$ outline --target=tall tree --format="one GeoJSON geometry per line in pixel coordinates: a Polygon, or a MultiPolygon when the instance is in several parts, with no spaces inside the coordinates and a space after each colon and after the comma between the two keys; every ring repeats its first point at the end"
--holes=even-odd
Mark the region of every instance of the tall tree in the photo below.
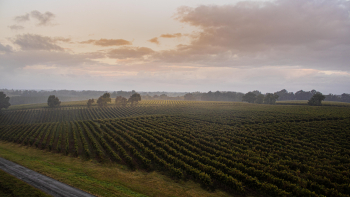
{"type": "Polygon", "coordinates": [[[264,100],[264,104],[275,104],[277,99],[278,99],[279,95],[270,93],[267,93],[265,96],[264,100]]]}
{"type": "Polygon", "coordinates": [[[1,113],[1,109],[3,108],[7,109],[7,108],[12,105],[9,103],[10,97],[6,96],[7,95],[2,92],[0,92],[0,115],[1,113]]]}
{"type": "Polygon", "coordinates": [[[188,93],[184,95],[184,99],[187,100],[195,100],[195,98],[193,94],[192,93],[188,93]]]}
{"type": "Polygon", "coordinates": [[[93,99],[89,99],[87,103],[87,106],[89,107],[93,106],[91,105],[96,101],[93,99]]]}
{"type": "Polygon", "coordinates": [[[325,97],[322,93],[318,92],[316,92],[311,98],[308,102],[308,105],[316,106],[320,106],[322,105],[322,101],[326,98],[325,97]]]}
{"type": "Polygon", "coordinates": [[[260,104],[262,104],[264,101],[264,95],[262,94],[260,94],[256,96],[256,98],[255,103],[260,104]]]}
{"type": "Polygon", "coordinates": [[[350,94],[343,93],[341,96],[341,101],[344,102],[350,102],[350,94]]]}
{"type": "Polygon", "coordinates": [[[141,97],[140,94],[136,93],[132,95],[128,100],[129,103],[130,101],[132,107],[133,106],[134,106],[138,104],[138,101],[141,101],[141,97]]]}
{"type": "Polygon", "coordinates": [[[165,94],[161,94],[159,97],[160,99],[165,100],[169,97],[165,94]]]}
{"type": "Polygon", "coordinates": [[[117,96],[115,100],[115,104],[118,106],[126,106],[127,102],[127,99],[121,96],[117,96]]]}
{"type": "Polygon", "coordinates": [[[61,101],[59,101],[58,97],[57,97],[54,95],[50,95],[48,98],[47,102],[48,106],[52,108],[55,107],[59,107],[61,103],[61,101]]]}
{"type": "Polygon", "coordinates": [[[283,89],[283,90],[275,92],[276,95],[277,93],[278,97],[279,95],[278,100],[294,100],[295,98],[295,96],[293,92],[289,92],[285,89],[283,89]]]}
{"type": "Polygon", "coordinates": [[[242,98],[242,101],[245,101],[249,103],[254,103],[256,99],[256,94],[252,92],[250,92],[246,93],[242,98]]]}
{"type": "Polygon", "coordinates": [[[104,93],[103,95],[98,98],[97,103],[99,107],[107,107],[107,103],[110,102],[111,102],[110,93],[104,93]]]}

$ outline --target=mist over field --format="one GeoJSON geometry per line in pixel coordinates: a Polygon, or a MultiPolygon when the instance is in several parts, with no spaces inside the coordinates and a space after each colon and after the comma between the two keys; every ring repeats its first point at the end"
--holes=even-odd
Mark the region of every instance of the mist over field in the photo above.
{"type": "Polygon", "coordinates": [[[86,0],[82,1],[60,0],[18,0],[0,1],[0,196],[105,196],[224,197],[229,196],[254,197],[350,197],[350,0],[139,0],[118,1],[108,0],[86,0]]]}

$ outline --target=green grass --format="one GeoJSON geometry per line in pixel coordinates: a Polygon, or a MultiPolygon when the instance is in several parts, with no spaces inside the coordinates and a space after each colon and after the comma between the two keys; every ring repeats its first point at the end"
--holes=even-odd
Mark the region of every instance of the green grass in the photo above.
{"type": "Polygon", "coordinates": [[[46,194],[40,190],[9,174],[1,170],[0,171],[0,196],[5,197],[48,197],[51,195],[46,194]]]}
{"type": "Polygon", "coordinates": [[[64,156],[60,154],[53,154],[49,152],[32,148],[28,148],[11,143],[0,142],[0,157],[7,159],[21,165],[67,184],[80,189],[97,196],[135,196],[139,197],[144,196],[157,196],[161,197],[172,196],[182,196],[186,197],[193,196],[213,196],[231,196],[228,194],[218,190],[214,192],[207,191],[201,188],[200,185],[191,181],[176,181],[158,172],[132,171],[128,170],[125,166],[112,163],[106,163],[102,164],[95,161],[86,161],[80,158],[75,158],[64,156]]]}

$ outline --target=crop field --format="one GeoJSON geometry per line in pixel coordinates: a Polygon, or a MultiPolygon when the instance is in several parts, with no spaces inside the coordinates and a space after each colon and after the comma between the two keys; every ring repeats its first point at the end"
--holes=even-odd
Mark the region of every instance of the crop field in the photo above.
{"type": "Polygon", "coordinates": [[[38,108],[34,109],[30,108],[7,110],[0,116],[0,140],[14,143],[72,157],[78,157],[88,160],[95,160],[102,163],[114,162],[128,166],[130,170],[157,171],[163,172],[175,180],[193,180],[201,184],[203,188],[211,191],[217,189],[236,195],[242,196],[253,191],[265,196],[350,196],[350,106],[342,105],[313,107],[302,105],[267,105],[227,102],[158,101],[142,101],[135,107],[117,107],[113,105],[103,108],[68,105],[55,109],[38,108]]]}

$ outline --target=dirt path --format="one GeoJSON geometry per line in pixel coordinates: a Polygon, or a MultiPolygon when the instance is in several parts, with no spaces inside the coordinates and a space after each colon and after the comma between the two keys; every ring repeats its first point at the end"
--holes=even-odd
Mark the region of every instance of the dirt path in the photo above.
{"type": "Polygon", "coordinates": [[[51,178],[38,173],[22,166],[12,162],[0,157],[0,169],[16,177],[37,188],[55,197],[93,197],[93,195],[72,187],[51,178]]]}

